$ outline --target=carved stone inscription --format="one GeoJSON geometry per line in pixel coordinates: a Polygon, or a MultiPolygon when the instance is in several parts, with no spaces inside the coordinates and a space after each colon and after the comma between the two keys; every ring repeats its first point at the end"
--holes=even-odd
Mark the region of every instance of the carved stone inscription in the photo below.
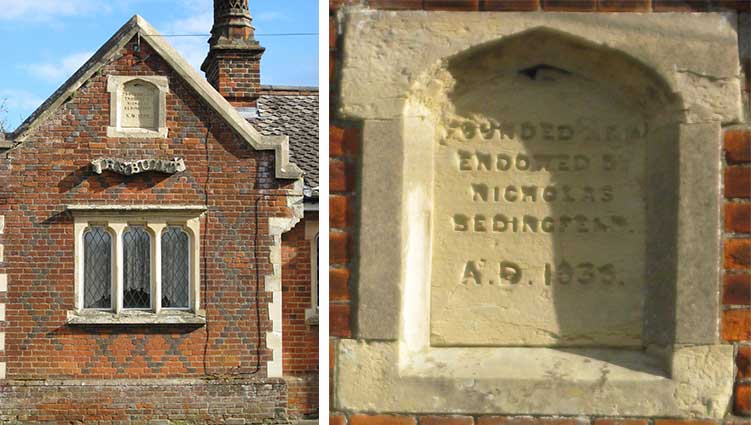
{"type": "Polygon", "coordinates": [[[648,129],[635,108],[601,85],[563,72],[542,82],[521,74],[487,87],[473,87],[454,97],[438,131],[435,150],[434,223],[431,300],[431,344],[440,345],[569,346],[640,346],[641,338],[645,243],[645,208],[644,187],[645,139],[648,129]]]}
{"type": "Polygon", "coordinates": [[[121,111],[122,127],[127,128],[136,128],[155,129],[158,127],[157,106],[159,92],[158,88],[151,84],[140,80],[135,80],[124,84],[120,103],[121,111]]]}
{"type": "Polygon", "coordinates": [[[128,176],[148,172],[158,172],[168,174],[173,174],[185,171],[186,167],[184,159],[178,157],[171,160],[145,159],[129,161],[111,158],[102,158],[91,161],[93,171],[97,174],[102,174],[103,171],[109,171],[128,176]]]}

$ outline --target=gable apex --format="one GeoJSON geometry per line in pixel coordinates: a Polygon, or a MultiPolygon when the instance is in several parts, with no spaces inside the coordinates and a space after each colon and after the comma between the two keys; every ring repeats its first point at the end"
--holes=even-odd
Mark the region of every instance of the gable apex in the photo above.
{"type": "Polygon", "coordinates": [[[222,96],[141,16],[134,15],[83,65],[10,135],[10,141],[17,145],[22,143],[32,134],[35,129],[65,103],[88,80],[114,57],[135,36],[140,35],[143,42],[149,44],[174,71],[234,130],[249,144],[256,150],[275,150],[275,177],[282,179],[299,179],[303,174],[300,168],[289,160],[289,136],[265,136],[260,133],[240,115],[230,103],[222,96]]]}

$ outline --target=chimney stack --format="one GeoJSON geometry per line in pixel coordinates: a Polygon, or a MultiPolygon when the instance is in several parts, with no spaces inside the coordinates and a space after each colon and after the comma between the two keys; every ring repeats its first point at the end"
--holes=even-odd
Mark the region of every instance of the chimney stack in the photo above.
{"type": "Polygon", "coordinates": [[[247,0],[214,0],[214,22],[209,41],[210,50],[201,67],[211,85],[235,107],[255,107],[259,96],[260,84],[260,63],[262,54],[265,50],[254,37],[254,30],[247,0]]]}

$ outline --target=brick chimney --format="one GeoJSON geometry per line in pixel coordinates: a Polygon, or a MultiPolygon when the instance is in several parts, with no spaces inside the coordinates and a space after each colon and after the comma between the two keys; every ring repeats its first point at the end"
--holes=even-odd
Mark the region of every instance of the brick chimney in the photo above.
{"type": "Polygon", "coordinates": [[[260,84],[260,62],[262,54],[265,50],[254,37],[254,30],[247,0],[214,0],[214,22],[209,41],[210,50],[201,67],[205,73],[208,81],[235,107],[255,107],[259,96],[260,84]]]}

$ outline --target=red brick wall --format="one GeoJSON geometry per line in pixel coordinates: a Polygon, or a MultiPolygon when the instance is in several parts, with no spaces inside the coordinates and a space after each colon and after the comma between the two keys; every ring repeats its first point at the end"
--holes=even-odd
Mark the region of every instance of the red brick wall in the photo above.
{"type": "MultiPolygon", "coordinates": [[[[350,322],[351,311],[349,283],[352,266],[352,251],[354,232],[353,212],[357,199],[354,185],[355,177],[355,162],[357,158],[361,132],[354,124],[333,120],[330,126],[330,218],[329,252],[330,318],[330,336],[335,337],[351,337],[350,322]]],[[[334,100],[332,95],[332,109],[334,100]]]]}
{"type": "MultiPolygon", "coordinates": [[[[19,148],[8,152],[10,171],[2,189],[11,195],[0,208],[6,219],[4,272],[8,273],[6,348],[0,359],[6,362],[8,379],[168,378],[195,377],[266,380],[266,363],[272,356],[266,346],[265,333],[271,329],[267,307],[272,298],[264,289],[264,276],[272,273],[269,256],[268,218],[289,216],[286,193],[292,181],[275,179],[274,151],[256,151],[223,122],[142,39],[142,61],[131,51],[132,42],[39,127],[19,148]],[[201,220],[201,307],[206,310],[208,325],[198,328],[138,326],[85,328],[66,326],[66,311],[74,309],[73,220],[64,207],[69,204],[195,204],[208,206],[208,214],[201,220]],[[167,98],[167,125],[170,131],[168,139],[118,139],[105,137],[109,119],[109,93],[105,92],[108,75],[166,75],[171,86],[167,98]],[[126,158],[185,158],[187,171],[173,175],[146,173],[127,177],[108,172],[98,176],[90,171],[89,161],[102,156],[126,158]]],[[[276,394],[285,401],[285,385],[276,394]]]]}
{"type": "Polygon", "coordinates": [[[314,373],[294,375],[285,375],[285,379],[288,392],[288,415],[291,420],[304,419],[317,419],[319,416],[319,386],[318,373],[314,373]]]}
{"type": "Polygon", "coordinates": [[[284,234],[282,238],[283,336],[283,370],[289,389],[289,414],[293,417],[318,417],[318,333],[319,327],[317,321],[306,321],[306,310],[311,308],[311,290],[313,283],[311,277],[312,258],[311,239],[306,239],[306,226],[318,227],[318,213],[310,213],[289,232],[284,234]]]}
{"type": "Polygon", "coordinates": [[[724,183],[725,194],[724,229],[724,282],[722,290],[722,297],[724,310],[721,323],[723,339],[734,343],[737,355],[736,362],[738,373],[735,389],[734,413],[751,417],[751,273],[751,206],[751,144],[751,126],[746,125],[726,130],[724,137],[725,158],[724,183]]]}
{"type": "MultiPolygon", "coordinates": [[[[730,0],[330,0],[330,48],[331,108],[332,124],[330,128],[330,207],[331,211],[330,224],[330,330],[331,342],[352,336],[352,325],[356,320],[351,293],[351,277],[355,264],[352,247],[357,238],[357,204],[358,148],[362,142],[357,122],[344,121],[337,116],[338,60],[341,54],[341,34],[337,34],[336,10],[344,5],[357,4],[376,9],[405,10],[413,9],[459,11],[562,11],[593,12],[694,12],[732,10],[747,14],[751,13],[751,2],[730,0]]],[[[720,319],[723,339],[734,345],[737,355],[738,376],[735,388],[733,415],[751,417],[751,122],[725,128],[725,152],[724,185],[725,195],[724,256],[723,311],[720,319]]],[[[428,425],[490,425],[509,423],[509,417],[398,416],[357,415],[332,412],[331,425],[413,425],[417,423],[428,425]]],[[[571,425],[578,424],[611,425],[617,423],[627,425],[671,425],[675,423],[711,425],[716,421],[676,421],[645,419],[629,421],[598,418],[556,419],[512,417],[514,424],[530,424],[571,425]]],[[[744,90],[746,108],[751,102],[749,96],[751,68],[751,52],[741,52],[741,60],[746,78],[744,90]]],[[[732,415],[727,418],[726,423],[740,423],[732,415]]],[[[336,359],[332,357],[329,364],[334,367],[336,359]]]]}

